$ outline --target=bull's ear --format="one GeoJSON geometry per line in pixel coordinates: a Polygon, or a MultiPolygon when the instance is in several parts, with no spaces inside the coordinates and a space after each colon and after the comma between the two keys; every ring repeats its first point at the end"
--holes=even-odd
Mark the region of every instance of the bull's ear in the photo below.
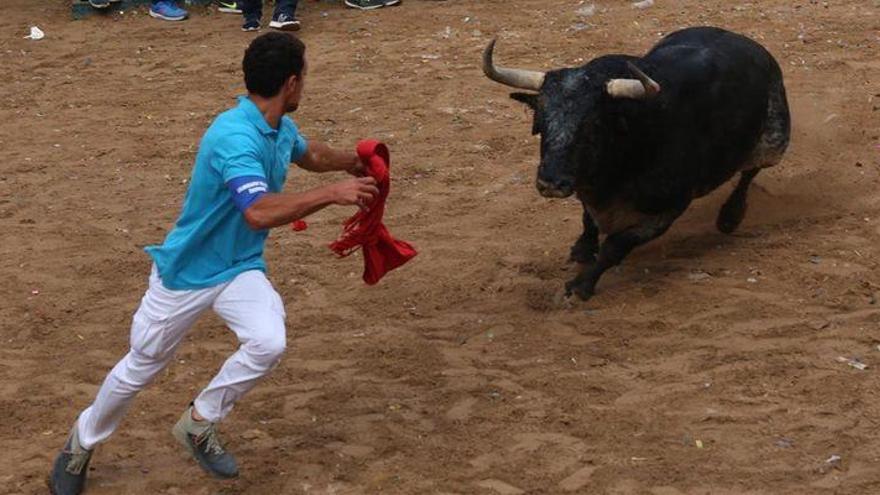
{"type": "Polygon", "coordinates": [[[526,93],[515,92],[510,94],[510,97],[515,100],[524,103],[534,110],[537,110],[538,100],[538,94],[526,93]]]}

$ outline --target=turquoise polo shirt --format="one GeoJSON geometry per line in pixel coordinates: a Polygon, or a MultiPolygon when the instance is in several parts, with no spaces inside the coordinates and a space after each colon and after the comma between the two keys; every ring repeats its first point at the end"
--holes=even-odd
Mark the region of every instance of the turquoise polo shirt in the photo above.
{"type": "Polygon", "coordinates": [[[179,218],[161,245],[154,245],[144,248],[154,261],[164,286],[173,290],[186,290],[207,288],[229,281],[242,272],[250,270],[266,270],[263,252],[268,230],[253,230],[247,223],[242,212],[234,204],[227,182],[238,177],[262,177],[267,184],[270,194],[282,191],[290,163],[301,158],[307,150],[307,142],[300,134],[297,127],[289,117],[283,116],[277,130],[269,125],[258,108],[248,97],[238,97],[238,105],[217,116],[202,138],[179,218]]]}

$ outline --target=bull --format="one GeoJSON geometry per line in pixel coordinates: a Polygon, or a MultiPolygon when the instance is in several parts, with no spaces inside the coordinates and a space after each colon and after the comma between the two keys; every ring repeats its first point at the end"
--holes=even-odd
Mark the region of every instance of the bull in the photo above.
{"type": "Polygon", "coordinates": [[[575,195],[583,206],[583,232],[571,248],[570,259],[580,265],[577,275],[565,284],[566,294],[590,299],[603,272],[620,263],[633,249],[662,235],[696,198],[702,197],[739,174],[738,182],[717,216],[716,227],[723,233],[733,233],[745,216],[748,190],[757,173],[780,162],[790,140],[790,117],[781,68],[765,47],[742,35],[710,26],[683,29],[663,37],[645,56],[609,55],[598,57],[579,67],[551,70],[546,72],[500,67],[493,62],[494,39],[483,52],[483,71],[490,80],[531,93],[515,92],[509,96],[534,110],[533,135],[540,134],[540,162],[535,186],[543,197],[563,198],[575,195]]]}

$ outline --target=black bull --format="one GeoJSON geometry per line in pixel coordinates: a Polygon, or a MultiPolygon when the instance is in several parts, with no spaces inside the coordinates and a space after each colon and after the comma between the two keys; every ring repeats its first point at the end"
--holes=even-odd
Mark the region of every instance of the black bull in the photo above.
{"type": "Polygon", "coordinates": [[[735,230],[745,215],[748,186],[760,170],[778,163],[789,143],[790,119],[781,70],[772,56],[754,40],[718,28],[704,27],[684,29],[666,36],[643,57],[612,55],[599,57],[582,66],[542,72],[497,67],[493,61],[494,40],[484,51],[483,70],[490,79],[516,88],[532,90],[538,93],[514,93],[510,96],[535,110],[533,134],[541,134],[541,158],[535,186],[545,197],[566,197],[574,193],[583,205],[583,233],[571,249],[571,259],[582,265],[578,275],[566,284],[566,291],[587,300],[594,292],[597,281],[606,270],[620,263],[632,249],[662,235],[692,202],[740,173],[740,180],[720,211],[715,225],[726,234],[735,230]],[[606,236],[600,247],[599,233],[606,236]]]}

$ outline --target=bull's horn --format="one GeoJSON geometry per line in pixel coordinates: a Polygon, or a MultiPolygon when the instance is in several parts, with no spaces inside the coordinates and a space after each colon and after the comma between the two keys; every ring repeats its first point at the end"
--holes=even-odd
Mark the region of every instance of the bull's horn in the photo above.
{"type": "Polygon", "coordinates": [[[490,79],[505,85],[517,88],[535,91],[539,91],[543,83],[545,76],[545,72],[500,67],[496,66],[493,61],[493,50],[497,39],[493,39],[486,48],[483,53],[483,70],[486,76],[490,79]]]}
{"type": "Polygon", "coordinates": [[[646,90],[640,81],[633,79],[611,79],[606,84],[606,93],[613,98],[642,99],[646,97],[646,90]]]}
{"type": "Polygon", "coordinates": [[[655,81],[633,64],[631,62],[627,62],[628,69],[639,79],[612,79],[607,82],[606,87],[607,93],[614,98],[621,98],[640,99],[654,97],[661,91],[661,86],[655,81]]]}

